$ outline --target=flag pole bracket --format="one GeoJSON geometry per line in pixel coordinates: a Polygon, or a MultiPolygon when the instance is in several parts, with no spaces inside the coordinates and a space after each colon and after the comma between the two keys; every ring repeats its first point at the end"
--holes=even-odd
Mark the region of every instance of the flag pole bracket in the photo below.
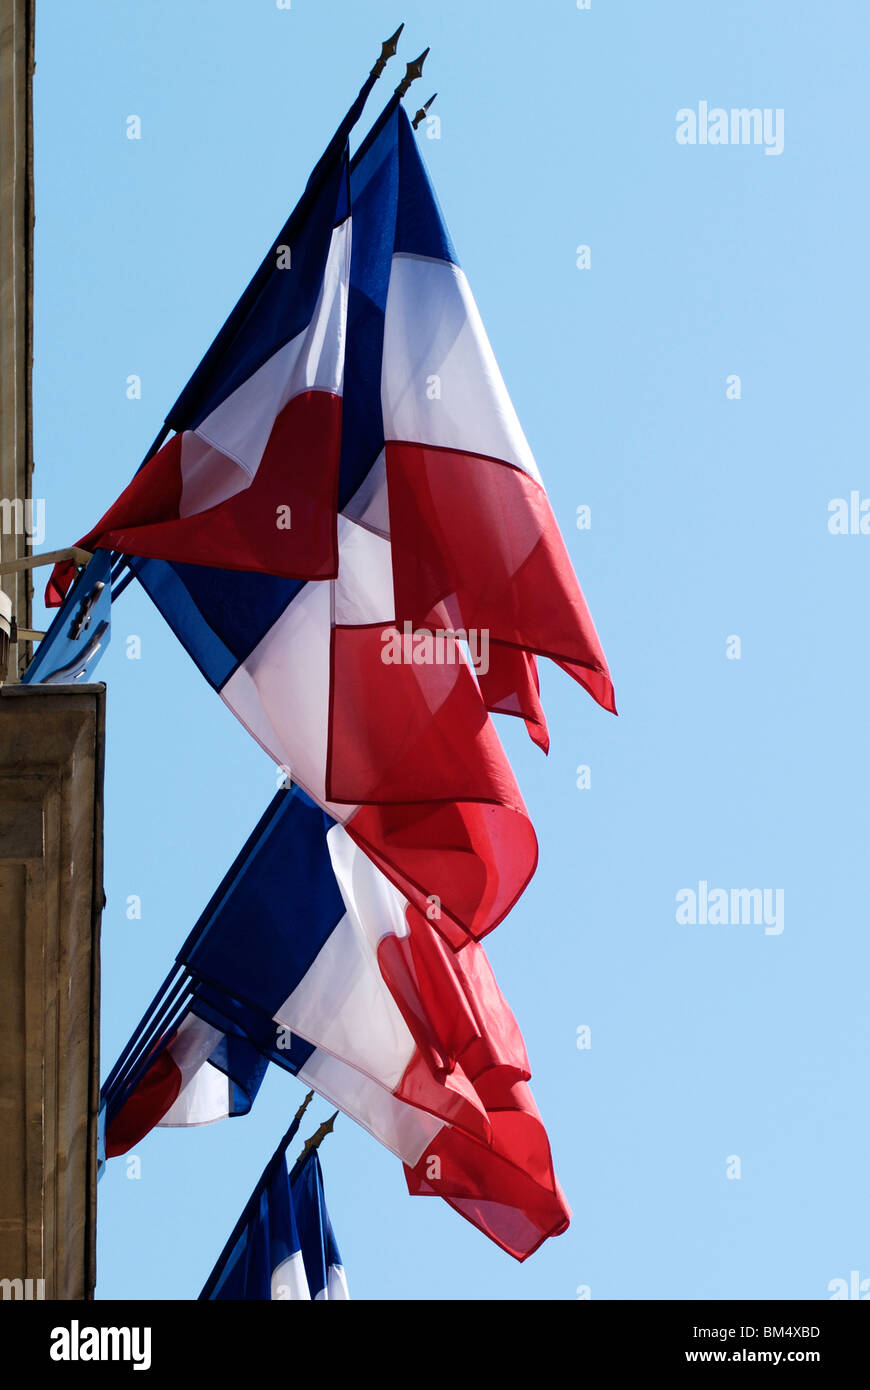
{"type": "Polygon", "coordinates": [[[93,557],[91,552],[76,546],[0,562],[0,575],[8,574],[31,569],[44,565],[66,560],[72,560],[79,568],[87,565],[93,557]]]}

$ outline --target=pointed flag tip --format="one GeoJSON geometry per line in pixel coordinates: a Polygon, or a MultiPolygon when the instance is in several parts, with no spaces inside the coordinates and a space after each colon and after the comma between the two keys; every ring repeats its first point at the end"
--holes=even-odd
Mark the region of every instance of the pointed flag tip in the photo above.
{"type": "Polygon", "coordinates": [[[381,53],[370,73],[370,77],[378,79],[386,67],[388,62],[397,52],[399,38],[405,26],[403,21],[394,34],[382,43],[381,53]]]}
{"type": "Polygon", "coordinates": [[[326,1135],[332,1132],[335,1121],[340,1113],[337,1109],[330,1118],[322,1123],[315,1132],[305,1142],[297,1164],[302,1164],[312,1152],[316,1152],[326,1135]]]}
{"type": "Polygon", "coordinates": [[[300,1121],[315,1095],[314,1089],[308,1091],[297,1112],[295,1118],[300,1121]]]}
{"type": "Polygon", "coordinates": [[[405,96],[411,85],[422,75],[423,67],[427,57],[431,50],[428,46],[417,58],[407,64],[405,76],[395,90],[395,95],[401,98],[405,96]]]}
{"type": "Polygon", "coordinates": [[[413,129],[416,130],[425,118],[429,110],[439,94],[436,91],[429,99],[417,112],[412,123],[413,129]]]}

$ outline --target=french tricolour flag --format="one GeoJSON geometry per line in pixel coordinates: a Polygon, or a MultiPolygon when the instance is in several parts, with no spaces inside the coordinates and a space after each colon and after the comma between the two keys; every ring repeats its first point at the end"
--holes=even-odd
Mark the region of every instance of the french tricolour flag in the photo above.
{"type": "Polygon", "coordinates": [[[249,293],[169,418],[178,432],[82,543],[126,551],[141,582],[221,698],[253,735],[421,912],[437,900],[440,929],[453,947],[484,935],[508,912],[533,874],[538,852],[533,828],[488,712],[522,717],[536,742],[547,748],[547,730],[538,694],[537,655],[551,656],[606,708],[615,709],[607,665],[542,483],[439,209],[406,114],[394,98],[348,167],[338,158],[301,220],[283,232],[293,268],[268,267],[256,294],[249,293]]]}
{"type": "MultiPolygon", "coordinates": [[[[165,425],[176,434],[141,468],[129,486],[82,540],[84,545],[201,566],[319,579],[337,574],[337,493],[341,443],[341,404],[348,294],[350,245],[348,139],[374,83],[370,77],[315,168],[303,194],[221,330],[168,415],[165,425]]],[[[56,566],[46,592],[46,603],[58,603],[75,572],[68,563],[56,566]]]]}
{"type": "Polygon", "coordinates": [[[359,1123],[403,1161],[410,1193],[440,1196],[510,1253],[523,1260],[546,1238],[565,1229],[570,1216],[554,1173],[547,1135],[529,1090],[530,1066],[519,1030],[478,942],[451,951],[430,921],[408,902],[339,825],[296,788],[278,793],[178,956],[194,989],[185,1017],[118,1109],[118,1096],[108,1095],[107,1155],[125,1152],[155,1125],[202,1124],[248,1110],[269,1058],[284,1067],[359,1123]]]}
{"type": "MultiPolygon", "coordinates": [[[[326,1206],[322,1170],[316,1151],[305,1159],[291,1174],[291,1195],[294,1201],[301,1252],[311,1299],[318,1300],[346,1301],[349,1297],[347,1279],[326,1206]]],[[[281,1297],[281,1287],[279,1283],[278,1292],[281,1297]]]]}
{"type": "Polygon", "coordinates": [[[325,1202],[322,1172],[317,1153],[311,1153],[288,1176],[286,1148],[295,1131],[294,1125],[281,1144],[260,1179],[200,1295],[200,1300],[223,1300],[346,1301],[349,1297],[347,1281],[325,1202]]]}

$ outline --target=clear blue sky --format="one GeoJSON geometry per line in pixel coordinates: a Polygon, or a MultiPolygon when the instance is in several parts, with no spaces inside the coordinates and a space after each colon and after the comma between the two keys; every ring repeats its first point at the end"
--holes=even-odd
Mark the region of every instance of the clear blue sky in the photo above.
{"type": "MultiPolygon", "coordinates": [[[[609,717],[555,668],[542,672],[553,747],[546,761],[510,720],[501,729],[541,840],[537,877],[487,949],[524,1032],[573,1226],[520,1268],[438,1200],[408,1198],[399,1163],[345,1119],[321,1151],[329,1204],[355,1297],[574,1299],[581,1284],[596,1298],[826,1298],[831,1279],[870,1272],[868,1073],[870,1050],[867,889],[867,583],[870,537],[828,534],[828,501],[870,488],[866,448],[867,312],[866,74],[870,13],[859,1],[593,2],[493,0],[291,0],[148,0],[147,4],[37,0],[35,492],[47,500],[46,549],[73,542],[119,493],[283,219],[386,36],[405,18],[402,50],[369,107],[372,119],[411,56],[433,45],[418,99],[438,89],[443,138],[422,145],[465,269],[556,510],[613,670],[621,718],[609,717]],[[676,112],[699,104],[784,110],[784,151],[676,143],[676,112]],[[678,925],[675,894],[704,880],[712,887],[784,889],[784,927],[678,925]],[[129,374],[142,376],[142,400],[125,398],[129,374]],[[125,138],[129,114],[141,116],[142,140],[125,138]],[[575,267],[578,244],[591,246],[591,270],[575,267]],[[742,400],[725,398],[729,375],[741,376],[742,400]],[[592,507],[591,530],[573,524],[579,505],[592,507]],[[591,766],[591,789],[576,789],[578,764],[591,766]],[[592,1049],[577,1050],[577,1026],[591,1027],[592,1049]],[[741,660],[726,659],[730,636],[742,639],[741,660]],[[741,1158],[740,1180],[725,1176],[730,1155],[741,1158]]],[[[275,790],[275,769],[210,690],[135,584],[116,606],[113,645],[97,674],[109,684],[102,1046],[107,1071],[203,905],[275,790]],[[129,894],[142,896],[142,920],[125,917],[129,894]],[[142,638],[141,660],[126,659],[126,636],[142,638]]],[[[303,1091],[290,1076],[273,1075],[249,1117],[194,1131],[154,1133],[141,1144],[138,1181],[115,1159],[100,1186],[98,1297],[194,1298],[303,1091]]]]}

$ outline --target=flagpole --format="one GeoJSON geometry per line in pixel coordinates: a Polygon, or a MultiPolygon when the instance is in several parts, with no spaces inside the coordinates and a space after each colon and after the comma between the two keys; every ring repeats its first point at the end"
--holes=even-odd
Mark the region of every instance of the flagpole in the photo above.
{"type": "MultiPolygon", "coordinates": [[[[165,1007],[167,1002],[175,998],[183,981],[184,971],[176,961],[145,1012],[136,1028],[103,1083],[101,1090],[104,1100],[111,1088],[154,1017],[165,1007]]],[[[149,1038],[146,1045],[151,1043],[149,1038]]]]}
{"type": "Polygon", "coordinates": [[[162,1004],[159,1014],[150,1022],[151,1033],[146,1043],[140,1042],[139,1047],[118,1070],[110,1092],[105,1095],[107,1119],[112,1118],[121,1110],[136,1089],[142,1079],[166,1048],[188,1013],[194,997],[192,982],[185,972],[170,998],[162,1004]]]}

